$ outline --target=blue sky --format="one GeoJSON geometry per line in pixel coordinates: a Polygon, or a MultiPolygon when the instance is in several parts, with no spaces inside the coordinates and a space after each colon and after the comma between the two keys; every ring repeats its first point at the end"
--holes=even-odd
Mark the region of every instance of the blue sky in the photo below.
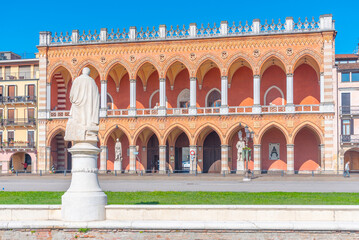
{"type": "Polygon", "coordinates": [[[1,5],[0,34],[0,51],[11,51],[21,54],[25,52],[32,53],[37,51],[36,46],[38,42],[38,33],[45,30],[53,32],[70,32],[74,29],[85,30],[93,30],[105,27],[109,29],[113,28],[128,29],[129,26],[150,27],[162,24],[171,25],[188,25],[193,22],[207,24],[226,20],[231,23],[259,18],[261,21],[281,18],[282,22],[288,16],[293,16],[296,22],[298,18],[313,17],[318,21],[319,15],[331,13],[336,23],[336,29],[338,33],[336,39],[336,53],[351,53],[357,48],[359,41],[359,1],[324,1],[300,1],[228,1],[222,0],[214,1],[210,0],[204,1],[186,0],[178,1],[110,1],[106,0],[96,1],[78,1],[74,0],[50,1],[13,1],[4,0],[1,5]]]}

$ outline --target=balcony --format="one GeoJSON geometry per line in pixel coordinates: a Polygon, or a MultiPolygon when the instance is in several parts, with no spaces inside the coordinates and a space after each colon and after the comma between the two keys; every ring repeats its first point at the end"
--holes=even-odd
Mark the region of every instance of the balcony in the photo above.
{"type": "Polygon", "coordinates": [[[9,142],[2,142],[0,143],[1,147],[1,150],[5,150],[6,151],[11,150],[9,151],[27,150],[33,150],[36,148],[36,144],[34,142],[16,141],[11,141],[9,142]]]}
{"type": "Polygon", "coordinates": [[[359,115],[359,106],[341,106],[340,109],[340,114],[344,116],[352,116],[359,115]]]}
{"type": "Polygon", "coordinates": [[[341,135],[341,144],[359,144],[359,135],[341,135]]]}
{"type": "Polygon", "coordinates": [[[0,99],[0,104],[16,104],[20,103],[22,104],[26,104],[30,103],[31,104],[35,104],[37,99],[36,96],[1,96],[0,99]]]}
{"type": "Polygon", "coordinates": [[[36,126],[36,119],[34,118],[18,118],[16,119],[1,119],[1,126],[7,126],[7,127],[11,126],[15,127],[16,126],[36,126]]]}
{"type": "MultiPolygon", "coordinates": [[[[289,108],[285,105],[281,106],[272,105],[274,106],[261,106],[257,107],[259,111],[253,106],[231,106],[226,108],[216,107],[201,107],[193,109],[187,108],[167,108],[164,112],[157,108],[147,109],[138,109],[134,110],[128,109],[112,109],[107,110],[107,117],[138,117],[161,116],[165,115],[170,116],[186,116],[195,115],[199,116],[204,115],[245,115],[260,114],[264,115],[269,114],[285,114],[289,113],[294,114],[323,113],[332,112],[332,110],[323,110],[320,105],[294,105],[289,108]]],[[[61,111],[50,111],[50,119],[57,119],[68,118],[70,114],[70,110],[65,110],[61,111]]]]}

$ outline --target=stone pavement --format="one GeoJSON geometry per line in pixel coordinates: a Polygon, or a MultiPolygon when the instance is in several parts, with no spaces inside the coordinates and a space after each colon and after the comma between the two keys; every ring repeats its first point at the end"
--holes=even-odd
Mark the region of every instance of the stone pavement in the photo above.
{"type": "Polygon", "coordinates": [[[359,234],[355,232],[345,232],[335,231],[331,232],[325,231],[298,232],[290,231],[233,231],[229,230],[225,231],[184,231],[180,230],[170,231],[161,231],[157,230],[153,231],[134,231],[112,230],[89,230],[87,233],[79,232],[79,229],[54,230],[48,229],[37,229],[35,230],[27,229],[21,230],[0,230],[0,239],[5,240],[22,239],[35,240],[55,239],[53,240],[76,239],[83,239],[130,240],[150,240],[154,239],[159,240],[184,240],[212,240],[216,239],[221,240],[265,240],[269,239],[308,240],[353,240],[359,238],[359,234]]]}
{"type": "MultiPolygon", "coordinates": [[[[310,175],[286,175],[282,177],[279,175],[267,175],[265,174],[257,176],[250,182],[242,182],[242,176],[234,175],[228,175],[224,177],[217,174],[203,174],[195,176],[183,174],[161,175],[148,175],[142,176],[125,174],[116,176],[108,174],[99,176],[101,188],[105,191],[237,191],[260,192],[280,191],[289,192],[359,192],[359,174],[352,174],[350,178],[344,178],[340,175],[316,175],[313,177],[310,175]]],[[[71,175],[65,176],[61,174],[39,176],[39,175],[24,174],[19,176],[11,175],[13,176],[0,175],[0,190],[9,191],[66,191],[69,187],[71,175]]]]}

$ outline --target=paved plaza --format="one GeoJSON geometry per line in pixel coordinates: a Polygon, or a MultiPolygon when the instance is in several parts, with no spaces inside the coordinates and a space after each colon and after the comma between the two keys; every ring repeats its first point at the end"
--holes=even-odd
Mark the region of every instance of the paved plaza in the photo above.
{"type": "MultiPolygon", "coordinates": [[[[210,174],[194,176],[181,174],[175,175],[149,175],[141,176],[124,174],[126,175],[100,175],[99,178],[101,187],[105,191],[233,191],[264,192],[278,191],[289,192],[359,192],[359,174],[352,174],[350,178],[344,178],[340,175],[318,175],[313,177],[310,175],[297,175],[285,176],[261,175],[256,177],[250,182],[242,182],[242,176],[234,175],[228,175],[224,177],[220,175],[210,174]]],[[[6,191],[66,191],[70,186],[71,175],[64,176],[59,174],[41,176],[27,174],[29,175],[9,176],[0,176],[0,189],[6,191]]]]}

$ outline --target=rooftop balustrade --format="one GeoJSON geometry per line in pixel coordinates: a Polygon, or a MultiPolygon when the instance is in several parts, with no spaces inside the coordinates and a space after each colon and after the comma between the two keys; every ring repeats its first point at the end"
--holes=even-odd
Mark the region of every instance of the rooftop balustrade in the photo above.
{"type": "Polygon", "coordinates": [[[188,26],[171,26],[167,29],[166,25],[161,25],[157,28],[153,27],[142,28],[138,31],[136,27],[130,27],[127,31],[124,27],[123,31],[119,29],[116,30],[112,29],[108,32],[107,28],[103,28],[99,31],[84,31],[81,33],[77,30],[73,30],[71,34],[62,32],[53,34],[50,32],[40,32],[40,40],[39,45],[42,46],[54,45],[52,46],[61,45],[102,43],[148,41],[159,40],[174,40],[187,39],[204,38],[225,37],[274,34],[293,33],[300,33],[315,32],[335,30],[335,26],[331,14],[319,16],[319,20],[305,18],[304,20],[299,19],[295,22],[292,17],[287,17],[283,22],[279,19],[276,23],[274,20],[270,21],[265,20],[263,25],[259,19],[255,19],[251,22],[246,21],[237,23],[233,22],[230,26],[227,21],[222,21],[220,24],[206,25],[201,24],[199,28],[194,22],[188,26]]]}

